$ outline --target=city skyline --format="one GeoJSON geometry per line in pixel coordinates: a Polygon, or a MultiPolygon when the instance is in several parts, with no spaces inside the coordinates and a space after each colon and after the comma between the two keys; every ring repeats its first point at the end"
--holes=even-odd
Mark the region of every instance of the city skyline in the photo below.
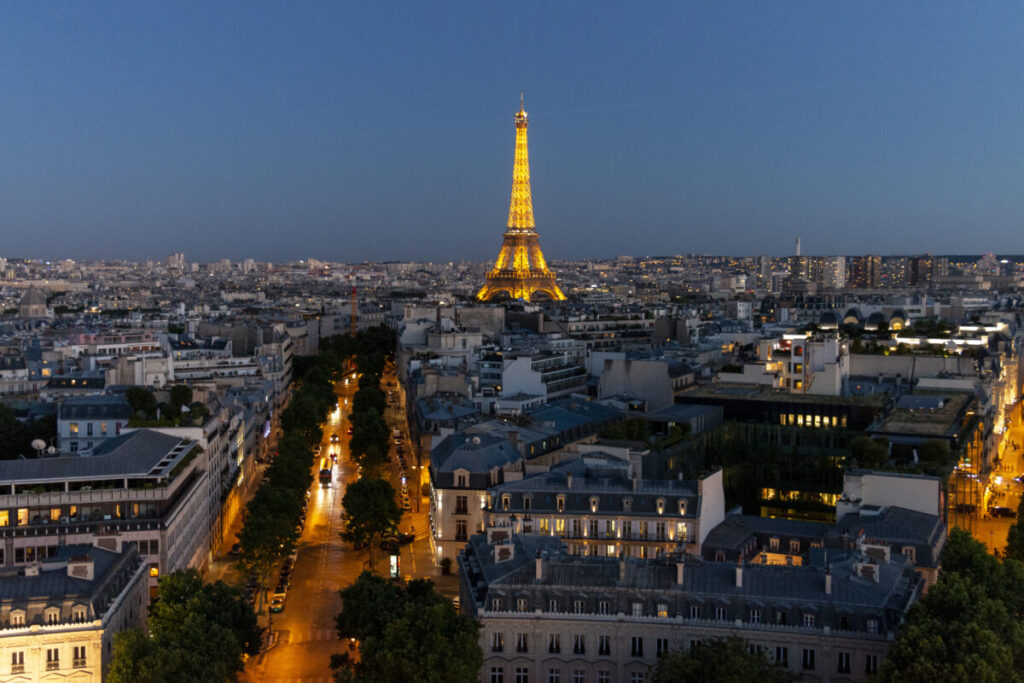
{"type": "Polygon", "coordinates": [[[140,3],[130,7],[33,5],[0,8],[10,38],[0,45],[7,125],[0,132],[0,226],[5,257],[145,260],[183,249],[197,261],[233,260],[282,261],[310,258],[344,262],[403,260],[487,262],[505,218],[511,158],[506,132],[521,88],[531,112],[537,231],[550,261],[693,253],[787,255],[798,236],[807,255],[1019,252],[1024,201],[1018,191],[1024,175],[1024,81],[1016,32],[1022,10],[1015,4],[988,5],[984,14],[953,4],[848,7],[653,5],[640,14],[615,5],[490,7],[456,4],[440,9],[409,6],[385,15],[373,7],[265,5],[249,9],[140,3]]]}

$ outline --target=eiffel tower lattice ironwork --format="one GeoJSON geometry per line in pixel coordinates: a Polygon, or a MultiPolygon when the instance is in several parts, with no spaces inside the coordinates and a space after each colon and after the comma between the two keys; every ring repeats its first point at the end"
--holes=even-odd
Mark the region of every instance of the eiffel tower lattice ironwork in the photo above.
{"type": "Polygon", "coordinates": [[[506,292],[510,298],[529,301],[535,294],[543,294],[553,300],[564,300],[566,297],[555,282],[555,275],[548,267],[540,247],[534,221],[530,182],[527,136],[528,116],[524,109],[522,94],[520,110],[515,115],[516,138],[514,159],[513,182],[507,227],[503,237],[503,243],[493,268],[487,273],[485,283],[476,296],[479,300],[486,301],[506,292]]]}

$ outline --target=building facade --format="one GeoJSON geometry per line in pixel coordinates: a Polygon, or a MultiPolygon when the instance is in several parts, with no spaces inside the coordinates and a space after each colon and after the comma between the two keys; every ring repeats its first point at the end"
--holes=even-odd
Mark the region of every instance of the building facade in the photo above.
{"type": "Polygon", "coordinates": [[[770,659],[809,680],[831,683],[862,682],[881,665],[902,618],[919,594],[920,580],[904,556],[886,561],[855,551],[801,568],[708,562],[680,553],[653,561],[579,556],[564,553],[557,538],[508,535],[490,529],[488,535],[474,535],[460,558],[460,603],[462,611],[481,622],[480,643],[485,657],[480,679],[486,682],[571,681],[578,683],[642,682],[663,652],[692,648],[702,641],[738,635],[770,659]]]}
{"type": "Polygon", "coordinates": [[[15,571],[7,570],[0,574],[0,678],[4,683],[20,681],[100,683],[111,660],[114,635],[127,628],[144,628],[149,596],[146,577],[149,571],[145,561],[132,546],[119,553],[85,545],[65,545],[54,556],[15,571]]]}
{"type": "Polygon", "coordinates": [[[211,515],[206,504],[207,473],[202,466],[201,449],[194,441],[142,429],[110,439],[93,449],[89,456],[65,456],[27,460],[0,460],[0,567],[21,567],[56,557],[64,545],[85,544],[118,553],[134,545],[147,562],[150,588],[155,591],[159,574],[199,565],[207,550],[211,515]]]}

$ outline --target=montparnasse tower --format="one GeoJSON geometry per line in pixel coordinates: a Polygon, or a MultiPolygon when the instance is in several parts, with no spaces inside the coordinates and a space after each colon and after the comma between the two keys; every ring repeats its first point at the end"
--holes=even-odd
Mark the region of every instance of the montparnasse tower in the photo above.
{"type": "Polygon", "coordinates": [[[521,106],[515,117],[516,135],[512,189],[507,227],[504,233],[502,246],[494,266],[486,275],[486,282],[477,295],[478,300],[486,301],[506,292],[510,298],[530,301],[533,296],[540,293],[554,300],[566,300],[565,296],[555,282],[555,275],[548,267],[539,245],[539,239],[535,228],[531,192],[527,137],[528,117],[523,105],[523,97],[521,92],[521,106]]]}

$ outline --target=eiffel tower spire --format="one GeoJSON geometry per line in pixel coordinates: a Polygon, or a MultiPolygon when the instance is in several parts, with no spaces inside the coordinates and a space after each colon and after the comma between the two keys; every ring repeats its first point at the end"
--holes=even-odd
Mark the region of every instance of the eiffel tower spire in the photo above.
{"type": "Polygon", "coordinates": [[[485,283],[477,295],[478,300],[485,301],[506,292],[510,298],[529,300],[533,294],[542,293],[554,300],[565,300],[565,296],[555,282],[555,275],[548,267],[540,247],[535,227],[531,194],[527,135],[528,117],[524,107],[524,98],[521,90],[520,109],[515,115],[516,136],[512,188],[507,226],[504,236],[503,244],[492,270],[488,272],[485,283]]]}

